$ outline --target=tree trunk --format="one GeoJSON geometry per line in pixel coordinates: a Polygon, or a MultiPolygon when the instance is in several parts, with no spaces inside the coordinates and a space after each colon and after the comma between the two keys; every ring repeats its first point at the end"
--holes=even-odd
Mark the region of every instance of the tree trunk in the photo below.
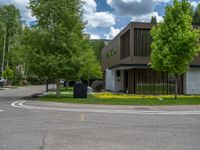
{"type": "Polygon", "coordinates": [[[56,82],[57,90],[56,88],[56,93],[57,97],[60,97],[61,93],[60,95],[60,80],[57,80],[56,82]]]}
{"type": "Polygon", "coordinates": [[[46,92],[48,92],[48,82],[46,82],[46,92]]]}
{"type": "Polygon", "coordinates": [[[178,91],[178,81],[179,77],[180,76],[176,75],[175,80],[175,99],[177,99],[178,91]]]}
{"type": "Polygon", "coordinates": [[[3,50],[2,63],[1,75],[3,78],[3,73],[5,68],[4,67],[5,56],[6,42],[6,34],[4,34],[4,41],[3,50]]]}
{"type": "MultiPolygon", "coordinates": [[[[10,51],[10,42],[8,40],[8,49],[7,53],[11,52],[10,51]]],[[[7,67],[9,64],[9,59],[7,57],[7,67]]]]}
{"type": "Polygon", "coordinates": [[[5,49],[5,53],[7,53],[9,49],[9,43],[10,39],[9,30],[7,26],[6,31],[6,42],[5,49]]]}
{"type": "Polygon", "coordinates": [[[66,91],[68,89],[69,85],[69,83],[67,79],[66,81],[66,91]]]}
{"type": "Polygon", "coordinates": [[[88,77],[88,86],[90,86],[90,79],[88,77]]]}

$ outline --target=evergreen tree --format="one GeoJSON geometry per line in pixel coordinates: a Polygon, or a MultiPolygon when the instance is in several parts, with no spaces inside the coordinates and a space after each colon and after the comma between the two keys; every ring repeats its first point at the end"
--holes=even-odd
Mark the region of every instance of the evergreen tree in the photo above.
{"type": "Polygon", "coordinates": [[[157,19],[156,16],[152,16],[151,19],[151,23],[156,24],[157,23],[157,19]]]}

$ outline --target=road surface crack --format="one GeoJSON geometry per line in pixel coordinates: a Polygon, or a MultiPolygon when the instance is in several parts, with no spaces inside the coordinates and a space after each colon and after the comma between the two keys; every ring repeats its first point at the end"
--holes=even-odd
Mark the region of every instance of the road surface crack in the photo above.
{"type": "Polygon", "coordinates": [[[45,150],[46,146],[46,141],[48,134],[48,130],[47,133],[43,136],[42,141],[42,143],[40,147],[38,148],[41,150],[45,150]]]}

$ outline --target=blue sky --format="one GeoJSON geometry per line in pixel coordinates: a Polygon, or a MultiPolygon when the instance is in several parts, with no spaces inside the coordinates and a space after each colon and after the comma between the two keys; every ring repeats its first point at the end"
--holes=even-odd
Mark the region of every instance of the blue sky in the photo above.
{"type": "MultiPolygon", "coordinates": [[[[86,24],[85,32],[91,35],[91,39],[111,39],[115,37],[130,21],[136,21],[149,22],[152,15],[153,16],[157,16],[158,21],[162,21],[162,17],[164,14],[164,9],[166,5],[172,3],[172,0],[83,0],[83,18],[86,24]]],[[[29,0],[0,0],[0,4],[13,4],[17,6],[21,11],[21,15],[23,20],[25,20],[28,24],[36,20],[31,14],[30,10],[26,8],[29,0]]],[[[190,0],[192,6],[196,7],[200,0],[190,0]]]]}
{"type": "MultiPolygon", "coordinates": [[[[86,32],[91,34],[92,39],[93,38],[106,38],[111,39],[119,33],[121,29],[127,25],[130,21],[134,21],[149,22],[151,17],[152,16],[156,16],[159,21],[162,21],[162,17],[164,14],[165,6],[172,3],[172,0],[82,0],[84,1],[88,4],[86,9],[88,10],[88,9],[92,7],[94,8],[96,6],[95,10],[91,14],[87,12],[84,14],[87,16],[83,17],[88,21],[88,25],[86,27],[86,32]],[[97,26],[92,24],[94,20],[99,21],[100,21],[99,25],[97,26]],[[101,19],[96,19],[99,17],[98,13],[102,13],[100,12],[105,12],[104,16],[101,16],[101,19]],[[114,23],[112,19],[110,18],[114,17],[114,23]],[[95,17],[94,18],[90,17],[90,15],[95,17]],[[106,23],[105,20],[109,20],[106,23]]],[[[195,8],[200,1],[200,0],[191,0],[192,4],[195,8]]]]}

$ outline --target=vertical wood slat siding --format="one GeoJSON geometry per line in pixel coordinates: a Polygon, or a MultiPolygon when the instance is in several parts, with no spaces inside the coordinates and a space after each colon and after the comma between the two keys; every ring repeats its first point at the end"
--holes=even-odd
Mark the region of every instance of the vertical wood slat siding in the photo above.
{"type": "Polygon", "coordinates": [[[151,52],[151,48],[152,38],[150,34],[150,29],[134,29],[134,56],[150,56],[151,52]]]}
{"type": "MultiPolygon", "coordinates": [[[[175,90],[174,88],[175,84],[174,77],[166,73],[162,72],[157,72],[149,68],[147,69],[137,68],[139,69],[133,69],[127,70],[128,74],[128,89],[129,93],[136,94],[173,94],[175,90]]],[[[179,85],[178,90],[179,94],[183,94],[183,77],[181,77],[179,81],[179,85]]]]}
{"type": "Polygon", "coordinates": [[[128,80],[128,70],[124,70],[124,92],[128,92],[126,91],[129,89],[128,85],[129,87],[128,80]]]}
{"type": "Polygon", "coordinates": [[[128,89],[129,93],[134,93],[134,84],[135,86],[134,81],[134,77],[135,79],[134,74],[134,70],[132,69],[128,71],[128,89]]]}
{"type": "Polygon", "coordinates": [[[120,43],[120,58],[122,59],[130,56],[130,30],[129,30],[121,36],[120,43]]]}

